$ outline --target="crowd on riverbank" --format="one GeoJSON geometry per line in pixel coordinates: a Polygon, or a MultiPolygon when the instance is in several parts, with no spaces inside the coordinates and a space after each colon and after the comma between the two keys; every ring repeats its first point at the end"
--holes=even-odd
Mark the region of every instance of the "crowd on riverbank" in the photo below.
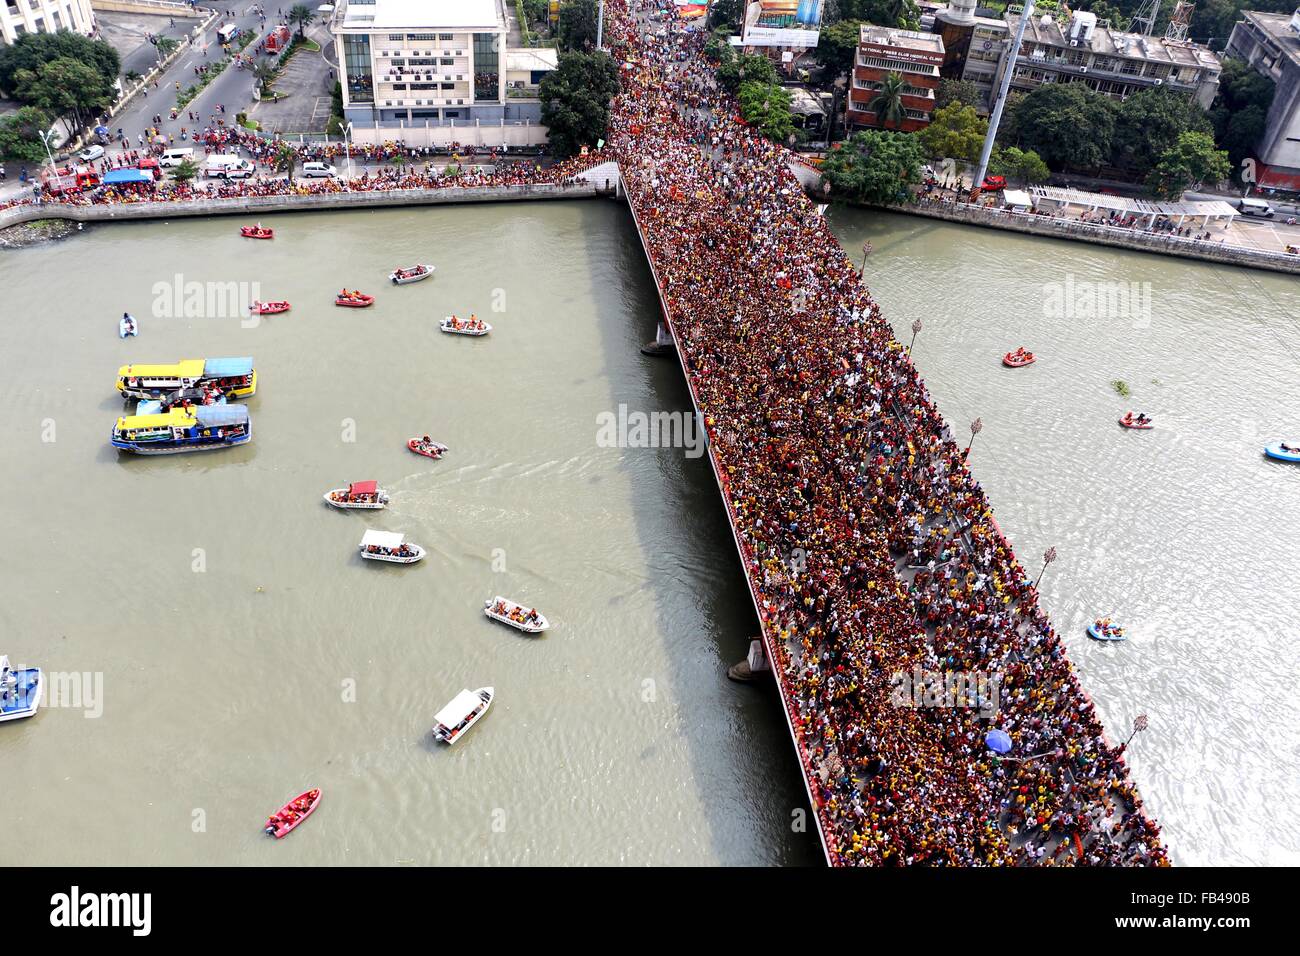
{"type": "Polygon", "coordinates": [[[637,0],[611,0],[609,32],[624,80],[609,133],[692,385],[766,630],[832,861],[841,864],[999,865],[1020,863],[1157,864],[1168,862],[1157,828],[1144,813],[1119,749],[1110,745],[1020,564],[994,525],[988,502],[912,366],[848,259],[788,168],[788,153],[735,121],[735,106],[717,88],[702,49],[706,34],[674,22],[663,36],[647,27],[654,5],[637,0]],[[897,676],[916,670],[993,675],[999,688],[996,715],[975,707],[915,707],[897,702],[897,676]],[[1014,749],[1003,757],[985,746],[993,727],[1008,733],[1014,749]]]}

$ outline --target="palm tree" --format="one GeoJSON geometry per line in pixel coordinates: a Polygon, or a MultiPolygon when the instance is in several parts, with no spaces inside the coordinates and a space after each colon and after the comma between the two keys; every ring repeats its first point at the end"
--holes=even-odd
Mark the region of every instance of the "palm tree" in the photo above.
{"type": "Polygon", "coordinates": [[[256,84],[260,88],[262,96],[266,96],[271,90],[271,85],[277,75],[277,71],[271,64],[264,62],[258,62],[253,68],[253,77],[256,84]]]}
{"type": "Polygon", "coordinates": [[[880,118],[882,127],[887,128],[891,122],[900,125],[906,114],[902,100],[906,83],[899,73],[890,73],[883,79],[880,89],[868,105],[868,110],[880,118]]]}
{"type": "Polygon", "coordinates": [[[298,35],[300,39],[305,39],[304,31],[306,26],[311,24],[315,19],[315,14],[310,8],[303,4],[295,4],[288,13],[287,18],[288,22],[298,26],[298,35]]]}
{"type": "Polygon", "coordinates": [[[274,167],[279,171],[286,172],[288,180],[293,181],[297,160],[297,153],[290,144],[282,142],[273,156],[274,167]]]}

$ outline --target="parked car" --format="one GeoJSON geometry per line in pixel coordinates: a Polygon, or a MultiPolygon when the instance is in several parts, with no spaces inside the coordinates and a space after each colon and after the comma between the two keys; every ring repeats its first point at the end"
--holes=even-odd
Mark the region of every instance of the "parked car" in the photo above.
{"type": "Polygon", "coordinates": [[[306,178],[333,178],[337,177],[337,171],[334,166],[323,162],[308,162],[303,165],[301,175],[306,178]]]}
{"type": "Polygon", "coordinates": [[[1000,191],[1005,189],[1007,185],[1005,177],[1001,176],[986,176],[982,188],[984,191],[991,192],[1000,191]]]}
{"type": "Polygon", "coordinates": [[[105,156],[106,151],[103,145],[96,144],[92,144],[79,153],[79,158],[84,162],[91,162],[99,159],[105,156]]]}

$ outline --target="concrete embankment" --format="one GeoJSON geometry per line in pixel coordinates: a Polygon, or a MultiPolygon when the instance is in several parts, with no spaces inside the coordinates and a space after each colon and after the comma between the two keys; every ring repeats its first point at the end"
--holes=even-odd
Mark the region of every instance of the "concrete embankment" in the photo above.
{"type": "Polygon", "coordinates": [[[307,195],[247,196],[181,201],[75,205],[55,203],[15,206],[0,211],[0,229],[38,220],[61,219],[83,222],[124,221],[222,215],[265,216],[276,213],[437,204],[579,199],[614,194],[616,179],[606,188],[605,181],[593,178],[581,183],[561,186],[548,184],[341,192],[307,195]]]}

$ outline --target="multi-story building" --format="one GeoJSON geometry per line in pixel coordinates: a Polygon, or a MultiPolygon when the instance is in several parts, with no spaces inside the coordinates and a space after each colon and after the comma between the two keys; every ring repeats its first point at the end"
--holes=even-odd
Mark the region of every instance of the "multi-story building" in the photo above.
{"type": "MultiPolygon", "coordinates": [[[[1011,85],[1013,91],[1027,92],[1047,83],[1083,82],[1098,92],[1118,100],[1145,89],[1166,85],[1185,94],[1207,109],[1217,93],[1221,63],[1205,45],[1113,30],[1089,11],[1079,11],[1061,24],[1050,13],[1032,17],[1027,25],[1011,85]]],[[[983,95],[985,112],[990,108],[1008,59],[1008,51],[1022,10],[1010,6],[1002,18],[977,17],[973,0],[955,0],[935,15],[935,31],[943,37],[948,54],[942,70],[944,77],[971,81],[983,95]]]]}
{"type": "Polygon", "coordinates": [[[887,128],[905,131],[916,131],[928,125],[935,106],[936,91],[945,54],[943,40],[940,35],[862,24],[847,105],[847,122],[852,127],[885,127],[885,123],[871,108],[888,74],[898,74],[904,81],[902,104],[905,114],[900,124],[889,123],[887,128]]]}
{"type": "Polygon", "coordinates": [[[342,70],[344,114],[356,128],[372,131],[535,124],[540,121],[540,102],[536,99],[537,82],[554,59],[523,56],[534,51],[509,50],[504,0],[340,0],[330,21],[342,70]]]}
{"type": "Polygon", "coordinates": [[[1255,170],[1259,184],[1300,191],[1300,8],[1291,15],[1251,12],[1243,12],[1244,19],[1235,25],[1225,52],[1228,56],[1246,61],[1259,73],[1272,79],[1276,85],[1274,96],[1267,118],[1265,133],[1256,145],[1256,156],[1262,167],[1255,170]]]}
{"type": "Polygon", "coordinates": [[[90,0],[0,0],[0,43],[10,44],[24,34],[69,30],[88,36],[95,32],[96,26],[90,0]]]}

